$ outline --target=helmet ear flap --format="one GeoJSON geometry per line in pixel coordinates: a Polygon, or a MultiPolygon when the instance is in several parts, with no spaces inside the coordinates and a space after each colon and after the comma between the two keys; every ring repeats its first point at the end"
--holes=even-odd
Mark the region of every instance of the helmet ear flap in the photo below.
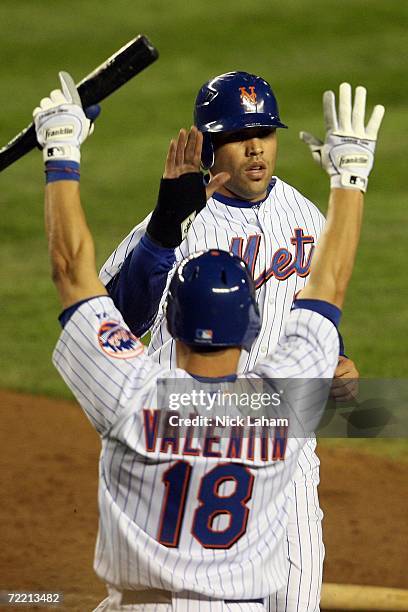
{"type": "Polygon", "coordinates": [[[214,163],[214,149],[211,136],[211,133],[207,132],[203,132],[203,142],[201,158],[201,164],[203,169],[206,170],[210,169],[214,163]]]}
{"type": "Polygon", "coordinates": [[[242,341],[242,345],[244,349],[249,353],[255,340],[259,334],[261,327],[261,319],[260,315],[259,308],[254,298],[248,310],[248,324],[246,332],[242,341]]]}

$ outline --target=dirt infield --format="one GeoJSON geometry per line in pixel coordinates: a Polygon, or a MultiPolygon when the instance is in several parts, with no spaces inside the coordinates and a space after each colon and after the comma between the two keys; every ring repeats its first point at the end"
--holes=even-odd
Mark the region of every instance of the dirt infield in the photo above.
{"type": "MultiPolygon", "coordinates": [[[[0,466],[1,482],[0,527],[0,590],[34,590],[64,592],[64,604],[53,609],[89,612],[105,595],[105,589],[93,573],[92,563],[97,523],[97,469],[99,446],[98,437],[77,405],[73,403],[0,392],[1,434],[0,466]]],[[[320,450],[322,465],[321,503],[325,512],[324,530],[326,547],[325,580],[331,582],[368,584],[408,588],[407,558],[408,526],[406,511],[408,488],[406,464],[341,448],[320,450]]],[[[25,606],[17,609],[43,609],[25,606]]]]}

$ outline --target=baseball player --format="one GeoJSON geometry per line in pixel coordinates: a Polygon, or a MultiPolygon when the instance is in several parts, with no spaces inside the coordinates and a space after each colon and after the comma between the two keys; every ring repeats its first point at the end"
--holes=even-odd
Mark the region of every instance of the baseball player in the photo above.
{"type": "MultiPolygon", "coordinates": [[[[135,247],[151,221],[150,216],[132,230],[102,268],[101,278],[132,331],[139,336],[152,326],[152,337],[148,352],[158,363],[171,367],[175,365],[175,341],[168,332],[163,308],[167,275],[175,260],[179,262],[190,253],[207,248],[222,248],[243,257],[254,277],[258,305],[262,316],[261,332],[249,352],[242,351],[239,367],[240,372],[248,371],[278,344],[291,309],[294,297],[304,286],[310,271],[311,259],[325,220],[317,208],[296,190],[273,174],[277,150],[277,129],[287,128],[280,119],[276,98],[268,83],[259,77],[243,72],[231,72],[212,79],[199,90],[195,105],[195,124],[203,135],[202,165],[214,177],[225,171],[231,176],[208,200],[206,207],[185,219],[184,227],[185,238],[172,254],[177,243],[168,236],[168,223],[161,222],[162,232],[158,241],[163,248],[151,267],[139,265],[140,252],[135,247]]],[[[287,551],[291,562],[287,585],[270,600],[271,612],[316,611],[320,597],[324,551],[321,528],[322,513],[318,502],[319,461],[315,453],[316,441],[312,438],[302,450],[293,484],[293,502],[287,536],[287,551]]],[[[339,399],[347,399],[347,389],[340,384],[345,376],[355,378],[359,375],[352,361],[341,355],[336,373],[339,382],[333,386],[333,395],[339,399]]],[[[315,159],[319,156],[319,144],[308,135],[303,133],[303,139],[311,146],[315,159]]],[[[173,172],[166,167],[164,177],[171,177],[173,172]]],[[[188,137],[182,130],[181,137],[188,137]]]]}
{"type": "MultiPolygon", "coordinates": [[[[264,435],[255,440],[248,435],[240,447],[230,428],[223,438],[205,430],[202,438],[193,440],[184,433],[165,438],[157,436],[157,384],[159,379],[222,382],[236,377],[241,347],[249,351],[259,333],[261,322],[251,273],[239,257],[219,249],[193,254],[178,266],[168,290],[166,314],[170,334],[174,337],[178,369],[170,369],[154,361],[129,329],[96,273],[93,242],[82,211],[79,188],[80,146],[92,129],[71,76],[60,72],[62,91],[56,90],[34,110],[37,139],[43,148],[46,174],[45,213],[53,277],[64,308],[60,319],[63,329],[54,353],[54,363],[102,438],[99,487],[100,525],[95,557],[95,571],[108,584],[109,596],[97,610],[144,610],[153,603],[159,612],[193,609],[262,611],[264,596],[279,591],[287,577],[286,532],[293,476],[303,441],[290,436],[282,446],[276,427],[267,430],[271,448],[267,452],[264,435]]],[[[332,91],[325,96],[326,121],[331,122],[324,143],[312,142],[331,178],[328,221],[320,239],[309,280],[294,303],[277,347],[245,376],[250,381],[265,378],[332,378],[337,364],[339,348],[337,328],[359,238],[365,187],[373,162],[376,137],[384,109],[378,106],[364,128],[365,90],[357,87],[352,114],[350,87],[344,83],[340,90],[339,128],[332,91]]],[[[201,149],[200,133],[193,131],[185,144],[183,138],[169,148],[168,165],[177,174],[190,164],[190,143],[195,151],[201,149]]],[[[182,175],[163,183],[155,213],[159,216],[174,205],[186,187],[182,175]]],[[[297,410],[314,409],[314,400],[305,395],[297,397],[297,410]]],[[[201,176],[198,172],[191,178],[199,194],[195,209],[202,206],[201,176]]],[[[149,242],[154,245],[160,238],[154,223],[149,226],[149,242]]]]}

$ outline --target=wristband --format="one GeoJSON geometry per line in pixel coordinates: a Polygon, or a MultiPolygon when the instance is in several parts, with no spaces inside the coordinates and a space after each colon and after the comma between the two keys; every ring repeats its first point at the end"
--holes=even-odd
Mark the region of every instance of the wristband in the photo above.
{"type": "Polygon", "coordinates": [[[46,184],[53,182],[64,180],[79,181],[80,179],[80,164],[76,162],[72,161],[55,160],[46,162],[45,166],[46,184]]]}
{"type": "Polygon", "coordinates": [[[161,179],[158,201],[146,229],[147,236],[159,246],[167,248],[176,248],[186,236],[190,226],[196,216],[206,205],[206,194],[202,172],[191,172],[174,179],[161,179]]]}
{"type": "Polygon", "coordinates": [[[300,309],[304,309],[313,311],[318,313],[322,316],[330,320],[334,324],[336,328],[339,326],[340,321],[342,312],[337,306],[324,300],[308,298],[303,299],[299,298],[294,301],[292,306],[292,310],[300,309]]]}

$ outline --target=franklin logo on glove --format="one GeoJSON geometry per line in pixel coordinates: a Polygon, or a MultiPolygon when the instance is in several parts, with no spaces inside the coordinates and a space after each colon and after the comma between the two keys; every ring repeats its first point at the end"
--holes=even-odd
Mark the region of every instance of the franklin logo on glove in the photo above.
{"type": "Polygon", "coordinates": [[[57,128],[51,128],[46,130],[45,133],[45,139],[48,140],[61,137],[62,136],[72,136],[74,133],[74,126],[72,125],[69,125],[65,126],[61,126],[57,128]]]}
{"type": "Polygon", "coordinates": [[[339,163],[339,167],[342,167],[352,165],[364,166],[368,164],[369,159],[368,155],[345,155],[341,157],[340,158],[339,163]]]}

